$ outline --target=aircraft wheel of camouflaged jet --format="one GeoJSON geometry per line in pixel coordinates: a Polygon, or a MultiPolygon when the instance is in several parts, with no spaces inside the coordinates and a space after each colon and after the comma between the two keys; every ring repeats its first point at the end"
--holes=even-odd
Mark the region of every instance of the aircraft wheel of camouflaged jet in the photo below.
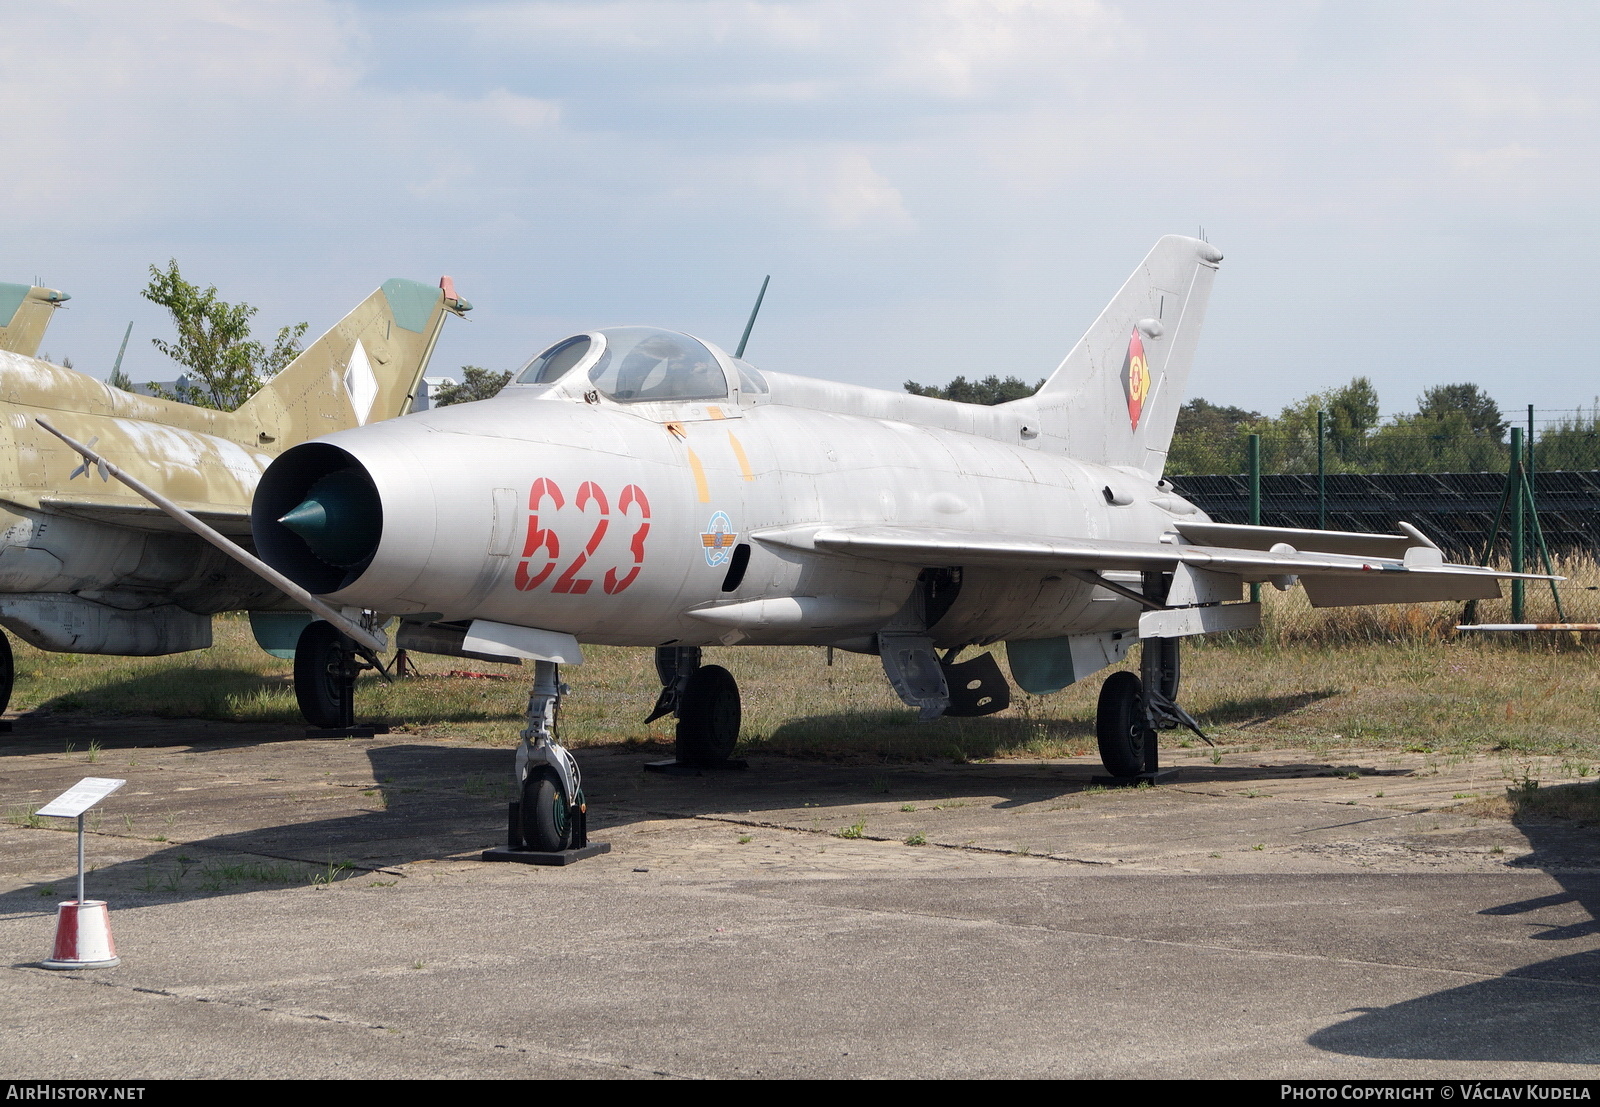
{"type": "Polygon", "coordinates": [[[569,849],[573,843],[573,825],[570,813],[572,805],[556,774],[550,770],[542,770],[530,775],[525,782],[520,808],[523,839],[528,849],[546,853],[556,853],[569,849]]]}
{"type": "MultiPolygon", "coordinates": [[[[15,670],[13,653],[7,636],[0,631],[0,714],[9,707],[9,703],[14,687],[15,670]]],[[[9,729],[10,723],[0,723],[0,729],[9,729]]]]}
{"type": "Polygon", "coordinates": [[[696,767],[715,766],[728,761],[736,745],[741,723],[741,708],[739,692],[735,679],[727,669],[716,665],[706,665],[697,669],[689,679],[683,695],[676,732],[676,758],[681,765],[696,767]]]}
{"type": "Polygon", "coordinates": [[[353,725],[345,696],[353,693],[353,674],[347,671],[346,660],[347,646],[343,635],[329,623],[318,620],[308,624],[299,636],[294,657],[293,678],[297,702],[303,716],[312,727],[333,728],[353,725]]]}
{"type": "Polygon", "coordinates": [[[1142,686],[1140,679],[1130,671],[1119,671],[1108,677],[1102,686],[1097,706],[1096,731],[1102,761],[1108,773],[1118,777],[1133,777],[1144,771],[1146,743],[1156,741],[1156,733],[1144,727],[1140,709],[1142,686]]]}

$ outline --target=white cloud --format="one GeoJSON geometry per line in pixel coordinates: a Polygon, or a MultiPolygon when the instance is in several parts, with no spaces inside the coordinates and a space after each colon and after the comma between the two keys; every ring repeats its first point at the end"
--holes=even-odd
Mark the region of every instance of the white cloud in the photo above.
{"type": "MultiPolygon", "coordinates": [[[[1090,244],[1133,259],[1159,234],[1206,223],[1230,259],[1218,296],[1267,251],[1319,256],[1318,280],[1335,279],[1324,243],[1362,243],[1360,286],[1380,299],[1385,274],[1407,272],[1409,311],[1427,310],[1414,291],[1454,279],[1463,243],[1492,270],[1484,243],[1587,250],[1600,137],[1596,18],[1573,6],[1458,6],[1447,21],[1427,5],[1189,5],[1108,0],[633,0],[425,5],[293,0],[270,4],[193,0],[134,6],[70,0],[48,6],[9,4],[0,45],[0,107],[7,121],[8,172],[0,184],[12,242],[44,251],[122,241],[160,261],[190,242],[224,260],[240,244],[269,244],[291,256],[331,256],[353,271],[388,255],[479,274],[470,297],[486,304],[530,279],[531,261],[566,248],[563,278],[609,287],[649,249],[748,259],[790,248],[789,264],[822,277],[929,258],[960,302],[1008,308],[1011,286],[1059,290],[1078,279],[1071,258],[1090,244]]],[[[1342,365],[1340,351],[1389,348],[1353,323],[1308,353],[1342,365]]],[[[1248,341],[1227,348],[1223,305],[1221,352],[1286,392],[1300,384],[1265,365],[1248,341]]],[[[1559,266],[1526,261],[1531,302],[1569,293],[1559,266]]],[[[674,266],[677,284],[716,279],[721,262],[674,266]]],[[[1476,301],[1458,290],[1442,300],[1452,312],[1476,301]]],[[[1054,331],[1039,360],[1060,356],[1054,331]]],[[[859,295],[837,310],[870,312],[859,295]]]]}

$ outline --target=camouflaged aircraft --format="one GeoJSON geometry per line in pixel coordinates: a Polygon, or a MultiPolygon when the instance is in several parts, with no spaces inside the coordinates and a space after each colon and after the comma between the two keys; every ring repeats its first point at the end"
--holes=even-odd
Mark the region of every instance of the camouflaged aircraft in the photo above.
{"type": "Polygon", "coordinates": [[[8,351],[28,357],[35,356],[56,309],[71,298],[68,294],[44,287],[5,283],[0,283],[0,319],[7,320],[0,328],[0,351],[8,351]]]}
{"type": "Polygon", "coordinates": [[[1406,523],[1398,534],[1361,534],[1216,524],[1161,477],[1220,252],[1203,240],[1163,237],[1036,395],[990,408],[764,371],[688,334],[634,325],[566,337],[535,356],[496,398],[342,431],[285,451],[262,476],[251,511],[258,570],[300,596],[364,652],[386,648],[380,618],[398,615],[397,645],[444,654],[535,662],[526,728],[516,761],[512,844],[552,852],[584,845],[585,808],[578,765],[555,737],[560,665],[581,663],[581,643],[653,647],[663,687],[652,718],[677,713],[677,761],[692,767],[726,762],[739,735],[740,693],[727,668],[702,662],[702,648],[745,644],[827,646],[879,656],[892,688],[923,717],[984,715],[1009,705],[1010,686],[991,652],[960,662],[962,650],[1004,642],[1011,680],[1031,694],[1052,693],[1118,662],[1141,642],[1140,672],[1117,670],[1101,686],[1096,728],[1106,769],[1124,779],[1155,772],[1157,731],[1196,723],[1177,705],[1181,637],[1257,626],[1261,606],[1244,599],[1246,584],[1302,585],[1315,606],[1494,597],[1501,573],[1445,562],[1438,547],[1406,523]]]}
{"type": "MultiPolygon", "coordinates": [[[[40,649],[73,653],[157,655],[209,647],[214,613],[248,609],[259,644],[280,656],[292,656],[301,630],[310,620],[302,607],[199,540],[136,494],[93,479],[93,471],[34,422],[41,413],[63,430],[117,454],[130,470],[228,535],[249,539],[249,501],[260,475],[282,448],[328,433],[406,413],[446,315],[469,309],[445,280],[440,287],[391,279],[309,347],[234,412],[220,411],[125,392],[81,373],[33,357],[51,310],[67,297],[52,290],[0,284],[0,318],[12,304],[11,321],[0,337],[0,625],[40,649]]],[[[10,642],[0,632],[0,710],[10,699],[13,672],[10,642]]]]}

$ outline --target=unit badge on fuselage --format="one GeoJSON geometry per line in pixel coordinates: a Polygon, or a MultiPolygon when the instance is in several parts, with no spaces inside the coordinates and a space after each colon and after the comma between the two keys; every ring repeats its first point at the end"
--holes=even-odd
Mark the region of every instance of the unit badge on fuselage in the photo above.
{"type": "Polygon", "coordinates": [[[709,567],[715,567],[727,562],[737,541],[737,532],[732,528],[731,519],[725,512],[718,511],[713,514],[708,524],[708,531],[701,534],[706,561],[709,567]]]}
{"type": "Polygon", "coordinates": [[[1135,328],[1132,332],[1121,375],[1132,430],[1136,430],[1141,417],[1143,404],[1150,390],[1150,375],[1140,332],[1135,328]]]}

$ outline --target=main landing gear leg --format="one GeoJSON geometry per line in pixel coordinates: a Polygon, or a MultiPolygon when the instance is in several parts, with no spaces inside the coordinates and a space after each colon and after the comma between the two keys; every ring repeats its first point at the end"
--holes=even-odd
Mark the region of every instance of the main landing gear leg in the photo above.
{"type": "MultiPolygon", "coordinates": [[[[1109,776],[1093,778],[1095,783],[1124,786],[1167,781],[1176,776],[1177,769],[1160,770],[1157,732],[1183,725],[1211,745],[1195,720],[1175,702],[1181,675],[1179,638],[1142,638],[1139,676],[1125,670],[1110,675],[1101,687],[1095,728],[1102,759],[1109,776]]],[[[1146,573],[1144,594],[1159,603],[1164,602],[1171,579],[1161,574],[1146,573]]]]}
{"type": "Polygon", "coordinates": [[[706,770],[747,769],[746,761],[731,759],[741,726],[741,704],[737,684],[730,672],[718,665],[702,665],[699,647],[657,647],[656,668],[664,686],[647,723],[670,713],[676,714],[675,759],[645,763],[646,771],[700,774],[706,770]]]}
{"type": "Polygon", "coordinates": [[[548,865],[563,865],[611,850],[609,843],[589,843],[586,826],[586,804],[579,769],[571,753],[556,739],[560,699],[567,689],[560,683],[558,666],[551,661],[534,661],[534,682],[529,696],[523,740],[517,752],[513,776],[513,801],[509,804],[507,848],[483,851],[484,861],[512,861],[548,865]]]}
{"type": "Polygon", "coordinates": [[[354,737],[369,738],[389,730],[384,724],[356,725],[354,715],[354,689],[359,672],[373,667],[357,657],[351,640],[326,621],[317,620],[307,624],[298,638],[293,665],[294,686],[298,705],[309,726],[306,732],[308,738],[354,737]]]}

